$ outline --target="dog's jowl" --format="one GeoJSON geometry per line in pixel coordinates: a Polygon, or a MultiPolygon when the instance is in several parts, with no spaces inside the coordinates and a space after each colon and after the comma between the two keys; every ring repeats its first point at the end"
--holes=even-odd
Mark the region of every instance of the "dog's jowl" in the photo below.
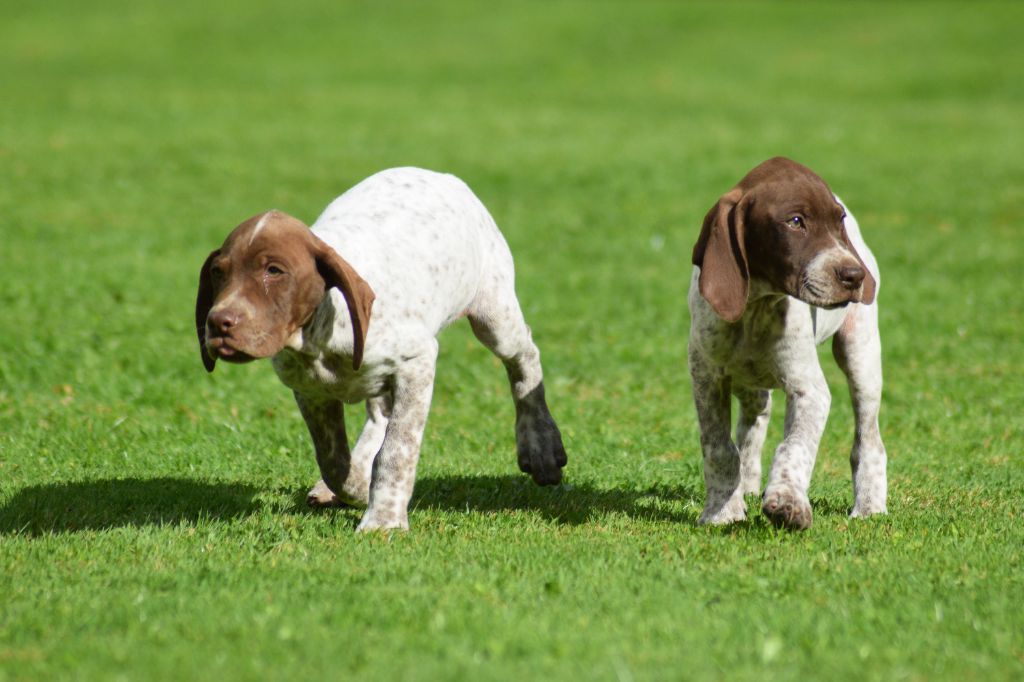
{"type": "Polygon", "coordinates": [[[753,169],[708,211],[694,250],[689,302],[691,322],[688,356],[699,423],[706,493],[701,523],[724,524],[746,519],[744,495],[761,492],[761,452],[770,413],[771,389],[781,388],[787,397],[784,436],[774,455],[762,496],[762,512],[775,524],[794,529],[807,529],[813,521],[808,489],[820,439],[829,413],[830,395],[815,348],[831,336],[833,354],[848,381],[857,425],[850,458],[853,477],[853,518],[886,512],[886,454],[877,424],[882,390],[881,352],[876,299],[879,283],[878,265],[862,238],[856,221],[821,178],[804,166],[784,158],[772,158],[753,169]],[[734,441],[730,431],[732,395],[737,398],[739,410],[734,441]]]}
{"type": "Polygon", "coordinates": [[[351,504],[366,507],[358,530],[408,528],[407,510],[432,394],[439,330],[465,315],[478,339],[502,360],[510,380],[516,414],[515,427],[519,467],[541,485],[559,484],[566,458],[560,434],[546,404],[539,353],[515,296],[513,260],[505,241],[486,209],[464,183],[452,176],[411,168],[387,170],[368,178],[332,202],[311,228],[278,210],[259,214],[238,225],[202,265],[196,308],[196,323],[203,363],[210,372],[218,359],[234,363],[269,357],[281,381],[291,388],[311,435],[322,478],[307,495],[312,506],[351,504]],[[352,450],[348,446],[343,415],[344,403],[366,402],[366,423],[352,450]]]}

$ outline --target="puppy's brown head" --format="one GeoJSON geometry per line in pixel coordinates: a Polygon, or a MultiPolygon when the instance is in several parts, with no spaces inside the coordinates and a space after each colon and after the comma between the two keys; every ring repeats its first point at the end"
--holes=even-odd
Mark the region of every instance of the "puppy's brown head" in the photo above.
{"type": "Polygon", "coordinates": [[[274,355],[284,348],[289,339],[308,322],[330,287],[340,288],[348,305],[354,336],[353,366],[357,369],[361,362],[374,294],[371,288],[344,259],[315,235],[300,221],[279,211],[270,211],[245,220],[230,233],[222,246],[209,255],[201,269],[196,306],[196,325],[202,357],[207,371],[213,371],[216,359],[232,362],[245,362],[274,355]]]}
{"type": "Polygon", "coordinates": [[[751,277],[763,280],[774,290],[794,297],[814,306],[832,308],[854,302],[871,303],[874,299],[875,281],[851,243],[844,226],[845,213],[825,182],[811,170],[789,159],[775,157],[754,168],[708,212],[693,252],[693,263],[701,268],[699,280],[700,292],[720,317],[730,322],[739,320],[745,309],[751,277]]]}

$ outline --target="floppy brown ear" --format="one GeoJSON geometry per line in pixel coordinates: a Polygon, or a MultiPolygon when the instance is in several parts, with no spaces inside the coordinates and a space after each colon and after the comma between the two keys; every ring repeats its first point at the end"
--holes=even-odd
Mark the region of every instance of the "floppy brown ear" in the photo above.
{"type": "Polygon", "coordinates": [[[860,302],[864,304],[869,304],[874,303],[877,284],[874,278],[849,238],[844,225],[842,232],[843,242],[850,251],[857,259],[866,274],[863,283],[862,297],[860,302]]]}
{"type": "Polygon", "coordinates": [[[693,251],[692,262],[701,268],[699,278],[699,291],[719,316],[728,322],[735,322],[740,319],[745,308],[749,289],[749,272],[745,247],[743,213],[745,208],[740,205],[744,196],[741,188],[735,188],[721,197],[705,217],[700,235],[693,251]]]}
{"type": "Polygon", "coordinates": [[[213,303],[213,288],[211,276],[211,265],[213,260],[220,255],[220,249],[212,251],[205,261],[201,269],[198,288],[195,313],[196,327],[203,364],[207,372],[213,372],[216,359],[208,351],[206,345],[206,320],[213,303]]]}
{"type": "Polygon", "coordinates": [[[325,283],[325,288],[337,287],[342,291],[348,306],[353,329],[353,368],[358,369],[361,364],[369,325],[372,305],[376,297],[369,284],[363,280],[350,264],[342,258],[328,245],[314,236],[317,243],[316,266],[325,283]]]}

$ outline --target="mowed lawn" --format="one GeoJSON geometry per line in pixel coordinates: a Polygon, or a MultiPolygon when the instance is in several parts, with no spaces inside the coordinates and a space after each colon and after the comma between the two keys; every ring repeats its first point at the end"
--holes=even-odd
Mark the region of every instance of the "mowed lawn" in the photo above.
{"type": "MultiPolygon", "coordinates": [[[[1024,678],[1024,352],[1021,284],[1024,271],[1024,8],[1020,3],[296,2],[49,2],[5,3],[0,21],[0,680],[260,680],[287,679],[518,680],[1007,680],[1024,678]],[[291,397],[266,362],[203,371],[192,323],[201,261],[241,219],[274,206],[311,222],[333,197],[377,169],[411,164],[456,173],[474,189],[501,225],[517,261],[517,289],[543,356],[549,400],[570,453],[564,486],[538,489],[515,466],[513,410],[503,369],[461,322],[444,332],[433,403],[406,534],[356,536],[357,510],[307,511],[303,493],[318,478],[310,442],[291,397]],[[751,504],[751,520],[725,530],[696,526],[703,498],[698,434],[685,361],[690,251],[705,211],[754,164],[781,153],[818,170],[854,211],[881,264],[880,310],[886,379],[881,425],[889,454],[889,516],[852,523],[848,457],[853,428],[846,387],[825,346],[821,355],[835,399],[813,479],[814,527],[801,535],[776,531],[751,504]]],[[[764,462],[780,438],[784,401],[779,395],[764,462]]],[[[362,422],[361,406],[349,407],[350,438],[362,422]]]]}

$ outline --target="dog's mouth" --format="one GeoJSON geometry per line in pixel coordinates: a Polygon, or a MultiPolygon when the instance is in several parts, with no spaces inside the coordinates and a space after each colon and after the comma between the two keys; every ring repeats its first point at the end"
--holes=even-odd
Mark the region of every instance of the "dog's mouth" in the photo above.
{"type": "Polygon", "coordinates": [[[850,304],[859,302],[859,299],[855,297],[840,299],[834,299],[834,298],[809,295],[805,292],[795,298],[797,298],[807,304],[817,308],[828,310],[835,310],[844,308],[850,304]]]}
{"type": "Polygon", "coordinates": [[[232,345],[228,337],[222,336],[216,336],[207,338],[206,345],[210,355],[226,362],[241,363],[249,362],[255,360],[255,357],[243,351],[232,345]]]}
{"type": "Polygon", "coordinates": [[[805,275],[798,284],[796,293],[791,295],[808,304],[815,307],[830,310],[843,308],[852,303],[859,303],[861,299],[861,290],[842,290],[837,286],[833,287],[815,280],[805,275]]]}

